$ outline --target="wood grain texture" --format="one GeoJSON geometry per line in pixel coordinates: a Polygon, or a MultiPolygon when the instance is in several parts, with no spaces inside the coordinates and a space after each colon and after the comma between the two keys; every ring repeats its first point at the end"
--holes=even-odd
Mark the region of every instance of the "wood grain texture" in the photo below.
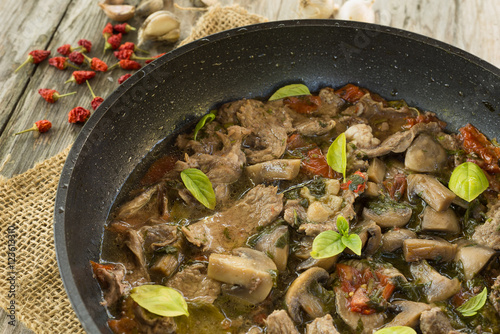
{"type": "MultiPolygon", "coordinates": [[[[108,20],[98,7],[96,0],[51,0],[37,1],[1,0],[0,5],[0,21],[2,25],[0,32],[0,112],[0,175],[7,177],[26,171],[37,163],[54,155],[70,145],[79,133],[81,126],[67,123],[67,113],[77,105],[90,109],[91,96],[86,86],[64,83],[71,75],[71,70],[61,71],[48,66],[47,62],[37,66],[29,65],[17,74],[13,74],[14,69],[21,63],[32,49],[50,49],[55,57],[57,47],[67,43],[75,45],[80,38],[87,38],[95,44],[91,55],[101,57],[104,41],[101,36],[102,29],[108,20]],[[13,133],[32,126],[38,119],[50,119],[54,125],[51,131],[37,138],[29,134],[12,138],[13,133]],[[53,88],[61,92],[77,91],[77,94],[51,105],[44,101],[37,93],[38,88],[53,88]]],[[[375,0],[374,7],[378,23],[419,33],[456,46],[500,67],[500,27],[498,21],[500,6],[498,0],[375,0]]],[[[220,0],[221,5],[239,4],[250,12],[275,20],[295,19],[299,17],[298,8],[299,0],[220,0]]],[[[116,79],[127,71],[116,69],[108,73],[100,74],[90,81],[96,94],[106,98],[118,85],[116,79]]],[[[181,20],[181,38],[186,37],[197,19],[204,12],[173,9],[181,20]]],[[[32,333],[21,324],[14,327],[7,324],[5,312],[0,310],[0,334],[25,334],[32,333]]],[[[157,44],[151,46],[153,55],[170,50],[172,46],[157,44]]],[[[188,7],[192,5],[191,0],[175,0],[180,6],[188,7]]],[[[109,52],[102,58],[110,64],[114,63],[115,59],[109,52]]],[[[136,36],[133,32],[123,40],[134,41],[136,36]]],[[[137,26],[141,21],[137,18],[130,23],[137,26]]],[[[335,0],[339,6],[345,0],[335,0]]],[[[139,0],[127,1],[135,4],[139,0]]]]}

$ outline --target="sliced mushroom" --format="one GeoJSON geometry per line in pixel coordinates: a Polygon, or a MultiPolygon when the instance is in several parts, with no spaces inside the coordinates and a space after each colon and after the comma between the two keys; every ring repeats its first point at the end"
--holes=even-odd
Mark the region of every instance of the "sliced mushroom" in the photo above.
{"type": "Polygon", "coordinates": [[[460,231],[460,225],[458,219],[455,214],[454,210],[450,208],[442,211],[438,211],[434,210],[431,206],[427,206],[424,210],[421,225],[422,231],[432,231],[445,232],[453,234],[458,234],[460,231]]]}
{"type": "Polygon", "coordinates": [[[419,172],[434,172],[440,170],[446,162],[447,156],[445,149],[438,143],[434,139],[431,135],[424,133],[418,136],[412,143],[406,152],[405,159],[405,167],[411,170],[419,172]]]}
{"type": "Polygon", "coordinates": [[[408,194],[416,194],[421,197],[424,201],[437,211],[445,211],[456,197],[454,193],[442,184],[435,178],[429,175],[421,174],[412,174],[407,177],[408,189],[407,187],[408,194]]]}
{"type": "Polygon", "coordinates": [[[403,245],[403,241],[407,239],[417,238],[417,234],[411,230],[405,229],[395,229],[387,232],[382,235],[382,243],[381,252],[392,252],[402,247],[403,245]]]}
{"type": "Polygon", "coordinates": [[[365,255],[372,255],[380,248],[382,235],[380,226],[377,225],[374,221],[370,220],[366,220],[354,228],[354,233],[358,234],[362,242],[362,253],[365,255]]]}
{"type": "Polygon", "coordinates": [[[254,304],[261,302],[267,297],[273,286],[273,278],[270,271],[277,271],[276,266],[272,260],[263,253],[259,251],[247,248],[237,248],[233,250],[233,255],[211,253],[209,259],[207,276],[211,278],[225,283],[237,285],[240,287],[231,290],[231,293],[254,304]]]}
{"type": "Polygon", "coordinates": [[[367,196],[374,197],[378,197],[380,194],[380,190],[381,190],[379,185],[373,182],[369,181],[368,180],[364,194],[367,196]]]}
{"type": "Polygon", "coordinates": [[[288,227],[283,225],[279,225],[268,233],[264,234],[259,237],[255,246],[255,250],[256,249],[263,252],[271,258],[275,262],[276,266],[279,271],[284,271],[287,265],[289,250],[289,236],[288,227]]]}
{"type": "Polygon", "coordinates": [[[491,258],[496,252],[492,249],[484,246],[476,245],[465,244],[459,246],[455,259],[455,261],[460,261],[462,264],[464,272],[464,276],[466,280],[470,280],[488,263],[491,258]]]}
{"type": "Polygon", "coordinates": [[[415,327],[418,325],[419,319],[422,313],[423,312],[431,309],[431,306],[425,303],[416,302],[408,301],[396,301],[392,303],[400,312],[392,321],[385,325],[385,327],[402,326],[415,327]]]}
{"type": "Polygon", "coordinates": [[[394,207],[389,205],[380,210],[376,210],[365,207],[362,214],[365,218],[375,221],[380,227],[401,227],[407,224],[411,218],[412,214],[412,209],[408,207],[404,206],[398,206],[394,207]]]}
{"type": "Polygon", "coordinates": [[[330,314],[328,314],[323,317],[319,318],[317,318],[306,326],[306,334],[339,334],[339,333],[335,327],[333,321],[333,319],[330,314]]]}
{"type": "Polygon", "coordinates": [[[301,309],[305,311],[312,319],[324,316],[327,312],[323,299],[319,295],[315,295],[314,292],[318,292],[318,288],[321,294],[325,295],[325,291],[321,283],[325,283],[328,279],[329,275],[327,271],[318,267],[313,267],[302,273],[299,277],[294,280],[288,289],[285,296],[285,301],[288,312],[293,320],[300,323],[302,320],[301,309]]]}
{"type": "Polygon", "coordinates": [[[251,165],[245,168],[245,172],[254,183],[261,183],[265,181],[284,180],[291,180],[295,178],[298,174],[300,170],[301,160],[299,159],[277,159],[251,165]]]}
{"type": "Polygon", "coordinates": [[[368,180],[377,183],[381,183],[384,179],[384,178],[386,171],[386,167],[384,163],[379,159],[378,158],[374,158],[370,163],[367,173],[368,173],[368,180]]]}
{"type": "Polygon", "coordinates": [[[435,239],[407,239],[403,241],[403,252],[406,262],[416,262],[424,259],[429,260],[435,260],[447,262],[452,261],[455,257],[457,250],[457,244],[452,244],[442,239],[437,240],[435,239]]]}
{"type": "Polygon", "coordinates": [[[458,278],[450,279],[442,275],[424,260],[417,263],[412,263],[410,267],[410,271],[414,277],[418,282],[426,284],[426,286],[424,290],[428,301],[430,303],[446,300],[460,290],[461,284],[458,278]]]}
{"type": "Polygon", "coordinates": [[[315,259],[311,257],[300,263],[295,269],[299,272],[304,271],[310,268],[315,267],[319,267],[324,269],[328,271],[330,271],[336,263],[338,259],[338,256],[335,256],[326,258],[319,259],[315,259]]]}
{"type": "Polygon", "coordinates": [[[346,294],[340,287],[334,287],[335,295],[335,299],[336,309],[337,313],[342,319],[352,330],[357,332],[363,334],[371,334],[373,330],[383,325],[384,321],[386,317],[386,314],[381,312],[369,315],[365,315],[360,313],[350,311],[346,294]],[[362,328],[361,332],[358,331],[362,328]]]}

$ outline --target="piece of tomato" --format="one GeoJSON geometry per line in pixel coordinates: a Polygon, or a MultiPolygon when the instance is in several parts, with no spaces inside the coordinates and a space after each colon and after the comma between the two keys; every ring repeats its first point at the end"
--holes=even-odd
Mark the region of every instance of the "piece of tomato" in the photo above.
{"type": "Polygon", "coordinates": [[[312,114],[321,107],[322,102],[320,96],[308,95],[304,95],[306,96],[288,97],[283,100],[284,104],[286,105],[298,113],[303,114],[312,114]]]}
{"type": "Polygon", "coordinates": [[[483,168],[489,172],[494,173],[500,173],[499,161],[500,159],[500,148],[494,145],[476,128],[470,124],[467,125],[459,129],[459,138],[462,142],[464,149],[468,154],[475,153],[484,160],[485,164],[483,168]]]}
{"type": "Polygon", "coordinates": [[[308,151],[305,158],[302,161],[301,167],[306,173],[310,174],[317,175],[327,178],[337,178],[335,171],[328,165],[326,158],[319,147],[313,149],[308,151]]]}
{"type": "Polygon", "coordinates": [[[178,158],[174,156],[164,156],[153,163],[144,176],[141,180],[141,185],[148,185],[153,184],[159,181],[166,173],[174,169],[175,164],[178,160],[178,158]]]}
{"type": "Polygon", "coordinates": [[[354,103],[360,100],[368,91],[365,89],[361,88],[358,86],[352,84],[348,84],[343,87],[337,90],[335,90],[335,94],[336,94],[347,102],[354,103]]]}

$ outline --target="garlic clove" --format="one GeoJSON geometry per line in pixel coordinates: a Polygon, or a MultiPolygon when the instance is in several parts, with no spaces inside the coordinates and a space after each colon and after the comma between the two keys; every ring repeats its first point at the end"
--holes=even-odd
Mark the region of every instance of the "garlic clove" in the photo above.
{"type": "Polygon", "coordinates": [[[130,5],[111,5],[104,3],[100,3],[97,5],[99,5],[106,15],[107,17],[111,19],[119,22],[123,22],[128,20],[134,17],[135,11],[135,7],[130,5]]]}
{"type": "Polygon", "coordinates": [[[104,0],[103,2],[104,4],[113,5],[120,5],[124,3],[124,0],[104,0]]]}
{"type": "Polygon", "coordinates": [[[338,13],[335,17],[336,19],[347,20],[359,21],[369,23],[375,23],[375,15],[374,11],[372,7],[374,0],[348,0],[341,6],[338,13]]]}
{"type": "Polygon", "coordinates": [[[339,7],[334,3],[334,0],[300,0],[299,7],[298,11],[300,18],[317,19],[327,19],[331,17],[339,7]]]}
{"type": "Polygon", "coordinates": [[[159,11],[150,15],[144,22],[139,30],[138,35],[138,45],[141,45],[144,41],[148,40],[165,41],[172,43],[176,42],[180,36],[180,22],[176,16],[172,13],[168,11],[159,11]]]}
{"type": "Polygon", "coordinates": [[[142,17],[146,17],[158,11],[160,11],[164,9],[164,4],[163,0],[147,0],[149,1],[141,2],[141,3],[138,7],[136,13],[137,15],[142,17]]]}

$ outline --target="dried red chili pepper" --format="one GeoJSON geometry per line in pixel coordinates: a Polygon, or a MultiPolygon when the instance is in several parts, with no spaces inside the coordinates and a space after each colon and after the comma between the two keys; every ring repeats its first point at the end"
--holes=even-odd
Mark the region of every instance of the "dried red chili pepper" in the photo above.
{"type": "Polygon", "coordinates": [[[68,117],[68,122],[71,123],[84,123],[89,118],[91,114],[90,111],[82,107],[79,106],[74,108],[69,112],[68,117]]]}
{"type": "Polygon", "coordinates": [[[346,101],[352,103],[354,103],[360,100],[362,96],[369,92],[365,89],[359,87],[352,84],[348,84],[343,87],[337,90],[335,90],[335,94],[339,96],[346,101]]]}
{"type": "Polygon", "coordinates": [[[104,51],[111,49],[114,50],[118,49],[120,45],[122,38],[122,34],[120,33],[116,34],[115,34],[109,37],[106,42],[104,47],[104,51]]]}
{"type": "Polygon", "coordinates": [[[91,87],[89,82],[87,80],[86,82],[88,87],[90,91],[93,98],[92,102],[91,100],[91,105],[94,110],[96,110],[99,106],[104,100],[102,97],[98,96],[95,95],[91,87]]]}
{"type": "Polygon", "coordinates": [[[305,114],[310,114],[314,113],[317,109],[321,107],[321,99],[319,96],[307,95],[306,96],[288,97],[283,100],[284,104],[294,110],[298,113],[305,114]]]}
{"type": "Polygon", "coordinates": [[[118,24],[114,25],[113,29],[118,33],[126,34],[127,33],[131,31],[135,31],[136,29],[135,27],[131,26],[127,23],[121,23],[123,24],[118,24]]]}
{"type": "Polygon", "coordinates": [[[145,63],[148,64],[154,60],[166,54],[167,53],[162,53],[153,57],[151,57],[151,59],[146,60],[145,63]]]}
{"type": "Polygon", "coordinates": [[[105,40],[107,40],[113,33],[113,25],[111,23],[107,23],[105,27],[102,32],[102,34],[105,40]]]}
{"type": "Polygon", "coordinates": [[[42,50],[34,50],[30,52],[29,51],[29,56],[27,58],[14,72],[15,73],[18,71],[27,64],[30,63],[37,64],[41,62],[47,58],[50,54],[50,51],[42,50]]]}
{"type": "Polygon", "coordinates": [[[74,51],[69,54],[69,60],[74,63],[78,65],[81,65],[84,61],[85,58],[84,57],[82,53],[78,51],[74,51]]]}
{"type": "Polygon", "coordinates": [[[81,84],[88,80],[93,78],[96,74],[96,72],[92,71],[74,71],[71,78],[64,83],[72,82],[76,82],[77,84],[81,84]]]}
{"type": "Polygon", "coordinates": [[[77,44],[81,46],[82,48],[82,52],[89,53],[91,52],[92,44],[89,40],[85,39],[80,39],[77,44]]]}
{"type": "Polygon", "coordinates": [[[118,83],[121,84],[133,75],[129,74],[131,73],[126,73],[128,74],[125,74],[118,78],[118,83]]]}
{"type": "Polygon", "coordinates": [[[66,57],[54,57],[49,59],[49,65],[53,66],[59,69],[59,70],[63,70],[67,68],[69,66],[76,69],[80,69],[78,67],[73,65],[68,62],[68,58],[66,57]]]}
{"type": "Polygon", "coordinates": [[[42,133],[49,131],[52,126],[52,124],[50,121],[46,120],[40,120],[36,122],[35,122],[33,127],[22,131],[14,134],[17,135],[28,132],[35,131],[42,133]]]}
{"type": "Polygon", "coordinates": [[[122,50],[114,51],[114,55],[117,59],[121,60],[130,59],[131,57],[134,53],[134,51],[129,49],[126,49],[122,50]]]}
{"type": "Polygon", "coordinates": [[[72,45],[68,44],[64,44],[66,45],[63,45],[58,48],[57,47],[57,52],[64,56],[69,56],[69,54],[75,50],[77,49],[70,46],[72,45]]]}
{"type": "Polygon", "coordinates": [[[137,70],[141,68],[141,64],[133,60],[129,60],[125,59],[126,60],[121,60],[110,67],[108,68],[111,69],[119,65],[122,69],[129,70],[137,70]]]}
{"type": "Polygon", "coordinates": [[[39,89],[38,92],[47,102],[51,103],[55,103],[59,98],[71,95],[76,94],[76,91],[74,92],[63,94],[59,94],[56,90],[52,89],[47,89],[41,88],[43,89],[39,89]]]}
{"type": "Polygon", "coordinates": [[[119,46],[118,50],[124,50],[126,49],[134,51],[134,52],[137,51],[144,53],[149,54],[149,52],[145,50],[138,48],[134,43],[130,42],[125,42],[125,43],[119,46]]]}
{"type": "Polygon", "coordinates": [[[484,164],[480,164],[482,168],[491,173],[500,173],[500,168],[499,164],[500,158],[500,148],[492,144],[477,128],[470,124],[469,124],[459,129],[460,133],[458,137],[462,142],[465,151],[469,154],[473,153],[480,157],[484,162],[484,164]]]}
{"type": "Polygon", "coordinates": [[[89,64],[92,70],[102,72],[106,72],[108,69],[108,67],[106,63],[98,58],[94,57],[92,59],[87,56],[83,54],[83,55],[89,64]]]}

